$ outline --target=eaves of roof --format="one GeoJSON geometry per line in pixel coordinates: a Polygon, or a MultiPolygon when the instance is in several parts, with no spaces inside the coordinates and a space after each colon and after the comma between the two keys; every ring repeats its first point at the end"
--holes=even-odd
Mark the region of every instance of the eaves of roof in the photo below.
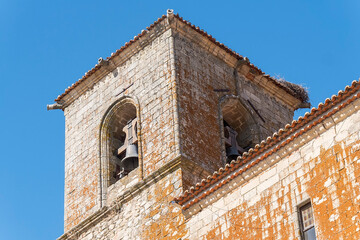
{"type": "MultiPolygon", "coordinates": [[[[243,60],[253,71],[260,75],[262,75],[275,85],[288,93],[292,96],[298,99],[302,102],[306,102],[300,98],[294,91],[280,83],[280,82],[266,74],[259,68],[252,64],[247,58],[242,56],[229,48],[223,44],[219,42],[205,31],[185,20],[177,14],[169,14],[173,17],[179,21],[183,23],[209,40],[232,56],[239,60],[243,60]]],[[[111,54],[111,56],[106,58],[106,60],[111,60],[122,53],[126,49],[136,42],[141,38],[146,36],[149,32],[153,28],[164,20],[168,18],[168,16],[164,15],[162,17],[157,19],[154,23],[147,27],[147,31],[143,31],[128,42],[114,53],[111,54]]],[[[55,99],[56,103],[60,101],[68,94],[87,79],[101,68],[101,64],[97,64],[91,69],[81,78],[73,84],[67,88],[64,92],[55,99]]]]}
{"type": "Polygon", "coordinates": [[[312,108],[310,113],[306,113],[303,117],[299,117],[299,119],[291,123],[286,125],[284,129],[281,129],[270,137],[258,144],[252,149],[246,152],[235,161],[233,161],[206,178],[199,183],[187,190],[180,196],[174,199],[174,201],[181,205],[184,210],[190,207],[195,203],[199,201],[229,182],[237,176],[241,174],[250,168],[258,164],[269,156],[273,154],[292,141],[308,131],[321,122],[328,118],[354,101],[360,98],[360,92],[356,92],[360,89],[360,81],[353,81],[351,86],[347,86],[344,91],[340,91],[330,99],[326,99],[324,103],[320,103],[317,108],[312,108]]]}
{"type": "MultiPolygon", "coordinates": [[[[111,56],[106,58],[106,60],[111,60],[122,53],[122,52],[134,43],[139,40],[139,38],[145,35],[146,35],[146,33],[152,29],[159,23],[167,17],[164,14],[162,17],[157,19],[154,23],[147,27],[147,31],[143,31],[132,39],[119,49],[115,52],[111,54],[111,56]]],[[[60,101],[60,100],[88,78],[92,75],[98,70],[102,67],[101,64],[97,64],[91,69],[81,78],[66,89],[65,88],[65,92],[58,96],[55,100],[56,102],[60,101]]]]}

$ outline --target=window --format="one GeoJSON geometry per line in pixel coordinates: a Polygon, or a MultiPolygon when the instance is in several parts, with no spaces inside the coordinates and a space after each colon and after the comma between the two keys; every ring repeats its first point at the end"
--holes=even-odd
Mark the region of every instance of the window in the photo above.
{"type": "Polygon", "coordinates": [[[304,240],[315,240],[316,238],[314,223],[313,212],[312,207],[310,202],[305,205],[299,208],[300,222],[301,239],[304,240]]]}

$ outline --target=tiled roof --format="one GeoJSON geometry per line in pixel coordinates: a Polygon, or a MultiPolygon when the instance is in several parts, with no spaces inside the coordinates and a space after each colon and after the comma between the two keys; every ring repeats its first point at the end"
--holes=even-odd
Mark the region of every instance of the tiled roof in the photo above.
{"type": "Polygon", "coordinates": [[[316,125],[348,105],[352,102],[360,97],[360,93],[353,94],[360,89],[360,81],[353,81],[351,86],[347,86],[344,91],[340,91],[330,99],[326,99],[324,103],[320,103],[317,108],[312,108],[310,113],[306,113],[304,117],[300,117],[297,121],[293,120],[291,124],[287,124],[284,129],[281,129],[270,137],[255,146],[255,147],[233,161],[206,178],[199,183],[192,187],[174,200],[176,202],[186,209],[195,203],[204,198],[237,176],[260,162],[286,145],[291,141],[308,131],[316,125]],[[267,154],[260,155],[265,152],[267,154]]]}
{"type": "MultiPolygon", "coordinates": [[[[173,16],[181,22],[185,24],[200,34],[206,37],[212,42],[239,60],[245,60],[249,67],[256,71],[260,75],[264,75],[267,79],[278,87],[284,90],[296,98],[297,98],[303,102],[306,102],[301,97],[292,90],[286,86],[270,76],[265,74],[262,70],[250,63],[248,59],[244,57],[237,53],[218,41],[206,32],[198,27],[185,20],[177,14],[173,16]]],[[[110,57],[107,57],[107,60],[110,60],[117,56],[127,48],[137,41],[143,36],[147,34],[149,30],[153,29],[154,27],[162,21],[168,17],[164,14],[162,17],[157,19],[154,23],[147,27],[147,31],[143,31],[128,42],[114,53],[112,53],[110,57]]],[[[101,68],[101,64],[97,64],[97,65],[86,73],[83,77],[73,84],[66,89],[65,92],[58,96],[55,100],[56,102],[59,101],[66,95],[76,87],[101,68]]]]}

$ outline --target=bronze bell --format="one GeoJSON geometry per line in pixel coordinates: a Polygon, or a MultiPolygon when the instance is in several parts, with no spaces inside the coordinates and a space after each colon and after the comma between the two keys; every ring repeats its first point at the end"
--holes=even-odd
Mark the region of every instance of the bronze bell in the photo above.
{"type": "Polygon", "coordinates": [[[121,160],[121,164],[123,167],[123,171],[127,173],[138,167],[138,154],[137,145],[135,144],[129,144],[126,149],[126,153],[125,157],[121,160]]]}
{"type": "Polygon", "coordinates": [[[137,122],[136,118],[129,121],[128,121],[127,125],[124,126],[123,130],[126,134],[126,137],[124,143],[118,150],[118,155],[121,159],[125,151],[125,157],[120,160],[121,162],[121,166],[122,170],[120,171],[119,176],[121,178],[125,176],[131,172],[133,170],[138,167],[139,163],[138,162],[138,157],[137,136],[136,130],[137,128],[137,122]]]}
{"type": "Polygon", "coordinates": [[[231,162],[231,160],[236,160],[237,157],[240,156],[239,152],[236,146],[233,145],[227,148],[226,149],[226,155],[228,159],[229,162],[231,162]]]}
{"type": "Polygon", "coordinates": [[[227,161],[228,163],[232,161],[232,160],[236,160],[239,155],[240,157],[240,153],[244,152],[244,150],[239,146],[238,145],[236,137],[237,137],[238,133],[233,129],[229,126],[225,126],[224,128],[225,132],[224,131],[225,138],[225,142],[227,161]]]}

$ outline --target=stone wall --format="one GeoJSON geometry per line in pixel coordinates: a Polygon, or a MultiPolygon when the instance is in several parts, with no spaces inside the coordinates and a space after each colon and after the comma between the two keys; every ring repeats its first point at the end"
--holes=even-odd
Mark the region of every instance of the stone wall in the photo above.
{"type": "Polygon", "coordinates": [[[81,234],[77,235],[77,239],[89,240],[93,239],[104,240],[146,239],[178,239],[184,237],[186,233],[184,222],[184,217],[181,213],[181,208],[175,204],[171,202],[175,196],[179,195],[182,191],[181,180],[181,170],[178,169],[144,190],[134,195],[127,201],[122,203],[116,208],[107,211],[101,219],[92,223],[81,231],[81,234]]]}
{"type": "MultiPolygon", "coordinates": [[[[233,97],[237,98],[249,113],[255,124],[252,125],[253,129],[243,128],[242,131],[255,131],[259,133],[256,141],[253,141],[252,147],[280,128],[291,122],[293,115],[293,109],[283,103],[272,94],[268,92],[251,80],[245,77],[241,72],[242,68],[238,67],[234,75],[234,68],[222,59],[205,49],[199,44],[191,40],[197,38],[182,35],[185,33],[180,32],[175,35],[175,54],[176,70],[178,82],[177,88],[178,92],[180,137],[181,151],[194,165],[191,172],[184,171],[185,189],[193,185],[202,179],[225,165],[225,150],[224,146],[222,128],[221,104],[226,100],[226,97],[233,97]],[[200,169],[194,173],[193,169],[200,169]],[[200,175],[195,175],[198,171],[200,175]]],[[[243,126],[249,126],[245,122],[243,126]]],[[[234,110],[236,106],[232,106],[234,110]]]]}
{"type": "MultiPolygon", "coordinates": [[[[292,119],[293,110],[238,72],[235,77],[233,68],[221,58],[215,56],[196,43],[169,27],[165,21],[149,32],[149,36],[137,47],[127,49],[128,52],[114,59],[107,68],[111,69],[111,64],[115,65],[106,75],[98,80],[92,87],[75,97],[64,110],[66,127],[65,152],[65,230],[69,230],[103,206],[109,203],[108,196],[115,197],[116,188],[123,189],[134,185],[174,159],[181,155],[183,162],[183,187],[186,189],[224,165],[224,150],[222,137],[221,102],[226,93],[215,92],[214,89],[229,89],[227,96],[239,93],[238,97],[256,120],[256,126],[261,134],[260,140],[292,119]],[[102,120],[111,106],[125,97],[132,98],[138,111],[139,131],[139,168],[131,174],[109,188],[112,171],[108,169],[107,154],[102,146],[107,135],[101,135],[102,120]],[[236,88],[237,83],[241,88],[236,88]],[[249,105],[249,100],[254,108],[249,105]],[[268,108],[275,109],[271,112],[268,108]]],[[[81,92],[81,86],[70,94],[76,95],[76,91],[81,92]]]]}
{"type": "Polygon", "coordinates": [[[216,228],[216,221],[212,225],[200,226],[201,222],[194,222],[202,213],[192,217],[183,214],[179,206],[171,201],[183,191],[225,165],[224,141],[222,129],[222,104],[231,98],[242,103],[238,109],[246,109],[252,119],[252,123],[244,126],[254,127],[259,134],[255,144],[292,120],[294,108],[301,102],[272,83],[265,84],[260,81],[268,81],[266,77],[250,72],[249,65],[234,67],[235,57],[226,53],[213,42],[208,45],[211,51],[203,46],[202,41],[209,41],[204,37],[200,38],[196,32],[184,32],[180,23],[175,29],[170,26],[176,19],[160,20],[148,30],[145,36],[131,45],[127,44],[122,53],[111,59],[107,64],[100,67],[61,100],[66,106],[64,110],[66,127],[65,146],[65,233],[60,239],[168,239],[190,238],[195,239],[204,235],[193,232],[197,225],[204,233],[216,228]],[[139,167],[123,178],[114,183],[111,174],[106,144],[110,134],[103,130],[107,117],[115,103],[130,98],[135,105],[138,123],[139,167]],[[229,91],[213,91],[224,89],[229,91]]]}
{"type": "MultiPolygon", "coordinates": [[[[100,168],[100,158],[99,154],[100,142],[99,136],[102,118],[113,103],[125,96],[133,97],[140,110],[141,132],[142,164],[137,171],[138,178],[145,177],[175,157],[178,151],[175,146],[174,125],[174,93],[175,83],[172,53],[171,30],[167,30],[157,36],[145,47],[124,61],[105,77],[95,84],[93,88],[87,91],[64,109],[66,129],[65,145],[65,230],[68,230],[92,214],[101,207],[100,191],[107,192],[106,186],[101,189],[100,168]],[[124,93],[123,88],[129,87],[124,93]]],[[[102,181],[108,178],[105,171],[102,181]]]]}
{"type": "MultiPolygon", "coordinates": [[[[146,187],[139,186],[140,191],[134,191],[126,198],[114,199],[108,208],[101,209],[90,218],[81,223],[78,229],[64,235],[62,239],[79,239],[83,240],[98,239],[102,240],[115,239],[197,239],[300,239],[299,226],[299,206],[310,201],[313,207],[317,239],[360,239],[360,190],[359,186],[360,168],[359,164],[360,154],[360,100],[358,96],[355,101],[340,108],[339,105],[322,114],[299,130],[305,132],[291,141],[280,142],[272,147],[283,146],[263,159],[262,154],[257,157],[262,160],[248,169],[219,188],[215,184],[203,191],[211,193],[206,197],[196,201],[188,208],[181,210],[181,206],[172,201],[182,193],[183,171],[180,165],[173,167],[171,171],[153,178],[153,182],[148,182],[146,187]],[[318,119],[323,119],[316,124],[312,123],[318,119]]],[[[241,168],[231,173],[236,174],[241,168]]],[[[165,166],[162,172],[169,168],[165,166]]],[[[243,166],[250,166],[251,162],[243,166]]]]}
{"type": "Polygon", "coordinates": [[[359,162],[360,156],[360,99],[357,100],[325,120],[314,126],[307,132],[289,143],[276,152],[241,174],[233,180],[197,203],[185,210],[188,235],[183,239],[300,239],[298,207],[310,200],[313,207],[317,239],[360,239],[360,190],[359,186],[360,168],[359,162]]]}

